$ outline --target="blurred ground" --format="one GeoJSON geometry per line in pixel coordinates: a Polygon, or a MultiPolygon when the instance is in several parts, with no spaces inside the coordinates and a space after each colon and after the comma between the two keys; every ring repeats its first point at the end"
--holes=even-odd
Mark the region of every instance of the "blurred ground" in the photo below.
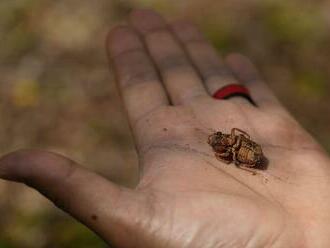
{"type": "MultiPolygon", "coordinates": [[[[131,186],[137,182],[137,164],[129,129],[111,75],[108,71],[104,49],[104,41],[107,30],[115,23],[121,20],[132,7],[153,7],[171,18],[178,17],[187,17],[193,20],[212,41],[222,54],[232,51],[239,51],[251,57],[257,64],[270,86],[299,121],[330,151],[330,49],[328,45],[330,40],[330,1],[284,0],[250,0],[226,0],[222,1],[204,0],[157,0],[116,1],[112,0],[1,0],[0,6],[0,154],[16,149],[28,147],[48,149],[64,154],[119,183],[131,186]]],[[[104,243],[84,227],[57,209],[35,192],[20,185],[0,182],[0,248],[77,247],[107,247],[104,243]]]]}

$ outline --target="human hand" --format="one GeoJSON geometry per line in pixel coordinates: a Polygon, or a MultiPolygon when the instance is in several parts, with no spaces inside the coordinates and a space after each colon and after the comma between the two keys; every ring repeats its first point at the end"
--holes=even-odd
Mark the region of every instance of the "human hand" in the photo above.
{"type": "Polygon", "coordinates": [[[135,189],[129,189],[116,185],[102,177],[86,170],[68,159],[49,152],[26,150],[9,154],[0,159],[0,178],[26,183],[41,192],[58,206],[86,225],[110,244],[120,247],[292,247],[329,247],[330,243],[330,160],[320,146],[312,139],[280,104],[259,77],[256,70],[245,57],[235,54],[229,55],[223,62],[194,26],[188,23],[178,22],[169,25],[153,11],[134,11],[130,17],[130,24],[114,28],[111,32],[107,44],[110,59],[117,77],[118,87],[123,98],[135,139],[141,170],[140,182],[135,189]],[[261,145],[269,163],[267,170],[253,174],[218,161],[207,141],[207,136],[217,129],[229,133],[234,126],[246,131],[261,145]],[[227,100],[218,100],[210,97],[216,90],[230,83],[240,83],[249,88],[257,107],[238,97],[227,100]]]}

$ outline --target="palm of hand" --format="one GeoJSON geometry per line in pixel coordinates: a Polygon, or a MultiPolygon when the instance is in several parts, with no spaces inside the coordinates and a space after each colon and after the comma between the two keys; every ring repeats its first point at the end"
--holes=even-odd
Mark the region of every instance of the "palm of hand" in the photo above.
{"type": "Polygon", "coordinates": [[[261,112],[248,104],[231,102],[218,104],[215,100],[199,99],[187,106],[166,108],[156,113],[151,113],[140,121],[152,135],[153,141],[140,152],[144,154],[142,167],[145,168],[138,189],[152,199],[148,203],[152,205],[152,216],[146,217],[147,229],[145,233],[156,240],[152,246],[169,237],[168,243],[164,243],[164,247],[218,247],[225,245],[232,247],[269,247],[273,245],[291,247],[301,247],[304,243],[301,236],[305,231],[302,225],[313,225],[310,219],[306,217],[307,213],[321,212],[320,206],[324,205],[324,198],[311,182],[310,177],[318,177],[326,183],[329,177],[325,177],[321,150],[303,130],[284,111],[275,116],[265,112],[261,112]],[[229,131],[232,126],[243,127],[262,144],[266,156],[272,161],[266,171],[253,175],[232,165],[225,165],[217,160],[207,142],[207,135],[220,126],[229,131]],[[315,209],[309,205],[311,201],[315,203],[315,209]],[[152,231],[157,229],[157,234],[153,236],[152,231]]]}
{"type": "Polygon", "coordinates": [[[330,242],[328,237],[330,180],[329,159],[311,137],[295,122],[261,81],[252,65],[243,56],[233,55],[225,61],[240,81],[247,84],[259,107],[254,107],[242,98],[235,98],[228,100],[214,100],[209,94],[229,83],[237,83],[212,48],[191,25],[176,23],[170,29],[161,17],[149,11],[137,11],[131,15],[131,24],[134,28],[128,26],[118,27],[113,30],[108,41],[108,47],[133,132],[139,156],[141,171],[140,183],[134,191],[116,185],[105,179],[78,166],[74,162],[55,154],[38,151],[21,151],[4,156],[0,161],[0,178],[23,182],[37,189],[60,207],[88,226],[108,242],[121,247],[328,247],[330,242]],[[216,130],[228,133],[234,126],[248,132],[255,141],[261,145],[269,163],[267,170],[258,171],[256,175],[237,168],[232,164],[226,165],[216,159],[211,148],[207,143],[207,136],[216,130]]]}

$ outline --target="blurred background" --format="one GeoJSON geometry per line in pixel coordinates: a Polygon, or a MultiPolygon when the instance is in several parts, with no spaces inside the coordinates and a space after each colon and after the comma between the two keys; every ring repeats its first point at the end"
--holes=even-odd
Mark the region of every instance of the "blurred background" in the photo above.
{"type": "MultiPolygon", "coordinates": [[[[1,154],[17,149],[28,147],[47,149],[63,154],[123,185],[132,186],[137,182],[137,163],[131,136],[112,76],[108,69],[104,46],[105,36],[110,27],[118,22],[122,22],[129,10],[135,7],[147,7],[156,9],[171,19],[185,17],[194,21],[222,54],[237,51],[249,56],[258,66],[267,82],[291,113],[330,151],[330,21],[330,1],[324,0],[248,0],[225,0],[221,1],[207,0],[133,0],[129,1],[109,0],[0,0],[0,150],[1,154]]],[[[107,247],[102,241],[86,228],[59,210],[37,193],[21,185],[0,181],[0,248],[79,247],[107,247]]]]}

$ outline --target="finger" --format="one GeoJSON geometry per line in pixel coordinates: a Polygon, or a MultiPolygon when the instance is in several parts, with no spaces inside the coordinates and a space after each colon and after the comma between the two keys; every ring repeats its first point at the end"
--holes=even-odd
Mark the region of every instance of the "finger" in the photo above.
{"type": "Polygon", "coordinates": [[[24,183],[34,188],[40,192],[61,208],[69,213],[88,226],[94,231],[99,234],[106,240],[118,243],[115,237],[120,236],[124,236],[132,218],[136,220],[142,215],[141,209],[138,198],[132,191],[118,186],[112,183],[100,176],[84,169],[69,159],[53,153],[33,150],[23,150],[6,155],[0,159],[0,178],[13,181],[24,183]]]}
{"type": "Polygon", "coordinates": [[[252,97],[256,102],[258,106],[263,107],[272,105],[283,108],[280,103],[276,97],[265,83],[261,79],[260,75],[255,67],[248,58],[239,54],[232,53],[226,57],[226,63],[234,73],[239,80],[243,83],[250,89],[252,97]]]}
{"type": "Polygon", "coordinates": [[[131,123],[134,123],[152,111],[156,111],[159,107],[168,105],[169,103],[166,94],[155,69],[143,45],[136,32],[127,26],[120,26],[113,29],[109,34],[107,42],[107,48],[110,61],[113,66],[123,100],[131,123]]]}
{"type": "Polygon", "coordinates": [[[167,27],[167,25],[164,19],[153,11],[145,10],[139,10],[131,12],[130,19],[132,24],[141,34],[144,38],[145,42],[150,54],[158,68],[162,77],[165,86],[173,104],[183,104],[192,100],[196,97],[207,96],[207,93],[203,85],[199,76],[190,62],[184,51],[173,35],[167,27]]]}
{"type": "MultiPolygon", "coordinates": [[[[223,61],[219,56],[217,52],[211,44],[207,41],[199,30],[192,23],[181,21],[179,21],[172,24],[171,27],[173,31],[176,35],[182,44],[190,58],[202,77],[208,91],[212,96],[218,90],[227,85],[232,84],[238,84],[238,82],[231,72],[226,66],[223,61]]],[[[230,100],[242,102],[248,102],[243,98],[239,97],[235,97],[230,100]]]]}

